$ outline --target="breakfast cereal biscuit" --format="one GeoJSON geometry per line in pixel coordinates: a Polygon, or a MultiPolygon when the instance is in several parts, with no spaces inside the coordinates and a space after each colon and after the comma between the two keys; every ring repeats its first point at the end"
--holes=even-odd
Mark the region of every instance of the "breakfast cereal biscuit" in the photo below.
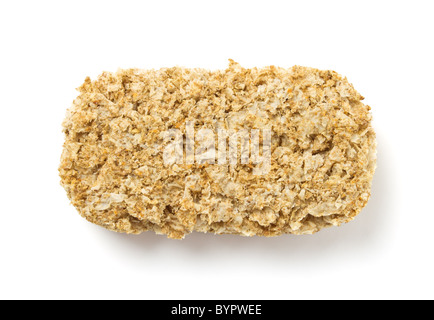
{"type": "MultiPolygon", "coordinates": [[[[104,72],[94,81],[86,78],[63,123],[65,141],[59,170],[62,184],[69,198],[80,214],[89,221],[114,231],[137,234],[149,230],[179,240],[193,231],[243,235],[275,236],[287,233],[298,234],[311,234],[325,227],[336,226],[352,220],[367,203],[376,164],[376,139],[371,123],[370,107],[362,103],[363,98],[346,79],[335,72],[297,66],[287,69],[273,66],[247,69],[231,60],[227,70],[214,71],[176,67],[156,70],[122,69],[114,73],[104,72]],[[252,143],[254,132],[258,133],[258,142],[266,142],[266,129],[270,132],[268,149],[264,145],[261,149],[263,156],[268,150],[270,157],[267,168],[261,171],[258,164],[251,161],[202,162],[187,160],[185,143],[192,129],[197,134],[201,128],[218,136],[218,129],[230,132],[248,131],[251,135],[247,143],[252,143]],[[167,138],[171,133],[180,133],[182,156],[175,161],[165,161],[165,153],[174,141],[167,138]]],[[[201,156],[200,141],[194,141],[190,148],[196,149],[194,159],[201,156]]],[[[215,139],[216,154],[224,150],[215,139]]]]}

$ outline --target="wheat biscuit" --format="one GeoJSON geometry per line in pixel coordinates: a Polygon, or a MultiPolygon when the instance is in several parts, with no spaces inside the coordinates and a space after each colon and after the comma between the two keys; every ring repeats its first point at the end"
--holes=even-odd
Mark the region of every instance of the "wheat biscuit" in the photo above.
{"type": "MultiPolygon", "coordinates": [[[[231,60],[227,70],[214,71],[176,67],[156,70],[122,69],[115,73],[104,72],[95,80],[86,79],[64,121],[65,142],[59,170],[62,184],[70,200],[85,219],[111,230],[136,234],[149,230],[178,240],[193,231],[243,235],[275,236],[287,233],[298,234],[311,234],[325,227],[339,225],[353,219],[368,202],[376,161],[375,133],[371,125],[370,107],[362,103],[363,98],[346,79],[335,72],[297,66],[287,69],[273,66],[247,69],[231,60]],[[258,165],[249,163],[186,162],[186,149],[182,149],[183,162],[166,164],[164,154],[172,140],[167,139],[167,133],[176,130],[182,133],[182,142],[186,141],[189,122],[196,131],[205,128],[217,134],[218,128],[230,130],[270,130],[269,167],[258,174],[253,172],[258,165]]],[[[261,133],[259,141],[265,142],[265,134],[261,133]]],[[[196,159],[200,153],[200,147],[196,151],[196,159]]],[[[198,141],[194,141],[192,146],[197,147],[198,141]]],[[[215,145],[218,152],[218,139],[215,145]]]]}

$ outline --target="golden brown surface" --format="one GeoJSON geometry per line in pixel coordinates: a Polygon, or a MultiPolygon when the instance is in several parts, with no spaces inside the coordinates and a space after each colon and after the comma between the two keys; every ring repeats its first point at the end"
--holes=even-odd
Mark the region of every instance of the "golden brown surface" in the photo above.
{"type": "Polygon", "coordinates": [[[351,221],[367,203],[375,167],[375,134],[371,126],[370,108],[362,103],[363,98],[348,81],[335,72],[297,66],[290,69],[273,67],[245,69],[232,60],[228,69],[216,71],[175,67],[156,70],[120,70],[116,73],[105,72],[95,81],[86,79],[63,124],[66,138],[59,170],[62,184],[72,203],[84,218],[113,231],[136,233],[152,230],[172,238],[181,238],[193,231],[247,235],[276,236],[284,233],[309,234],[329,226],[351,221]],[[264,175],[252,175],[252,165],[239,164],[235,166],[223,165],[176,164],[168,166],[163,163],[164,140],[161,133],[173,127],[185,132],[185,122],[194,119],[197,126],[213,129],[219,126],[232,129],[272,127],[271,171],[264,175]]]}

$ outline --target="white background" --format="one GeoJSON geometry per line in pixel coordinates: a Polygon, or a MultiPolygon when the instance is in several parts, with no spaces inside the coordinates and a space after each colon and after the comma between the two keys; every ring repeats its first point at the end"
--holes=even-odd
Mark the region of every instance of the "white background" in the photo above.
{"type": "Polygon", "coordinates": [[[339,299],[432,299],[434,282],[433,148],[434,92],[433,1],[173,1],[77,1],[2,1],[0,5],[0,137],[1,198],[0,215],[0,299],[339,299]],[[104,70],[111,71],[127,67],[150,68],[179,66],[218,69],[226,67],[229,57],[246,67],[274,65],[288,68],[295,64],[333,70],[345,75],[371,106],[378,139],[378,167],[369,204],[353,222],[338,228],[330,228],[312,236],[283,236],[276,238],[253,238],[192,234],[181,242],[150,233],[134,236],[114,233],[84,221],[70,204],[60,184],[57,170],[63,143],[61,123],[76,94],[75,90],[88,75],[93,79],[104,70]]]}

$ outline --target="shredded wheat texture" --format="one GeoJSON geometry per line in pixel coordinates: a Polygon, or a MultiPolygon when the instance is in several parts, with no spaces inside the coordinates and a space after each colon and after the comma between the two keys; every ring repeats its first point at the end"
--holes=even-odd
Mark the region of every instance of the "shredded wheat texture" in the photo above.
{"type": "Polygon", "coordinates": [[[70,200],[84,218],[110,230],[136,234],[149,230],[179,240],[193,231],[243,235],[275,236],[287,233],[298,234],[311,234],[325,227],[336,226],[352,220],[367,203],[376,163],[376,149],[375,134],[371,126],[370,107],[362,103],[363,98],[346,79],[335,72],[297,66],[288,69],[272,67],[245,69],[231,59],[227,70],[214,71],[176,67],[157,70],[122,69],[115,73],[104,72],[94,81],[86,78],[63,123],[65,141],[59,170],[62,184],[70,200]],[[163,152],[166,144],[163,133],[172,128],[185,132],[186,121],[194,121],[195,128],[221,128],[234,130],[272,128],[271,166],[267,174],[253,175],[253,164],[182,164],[164,165],[163,152]]]}

